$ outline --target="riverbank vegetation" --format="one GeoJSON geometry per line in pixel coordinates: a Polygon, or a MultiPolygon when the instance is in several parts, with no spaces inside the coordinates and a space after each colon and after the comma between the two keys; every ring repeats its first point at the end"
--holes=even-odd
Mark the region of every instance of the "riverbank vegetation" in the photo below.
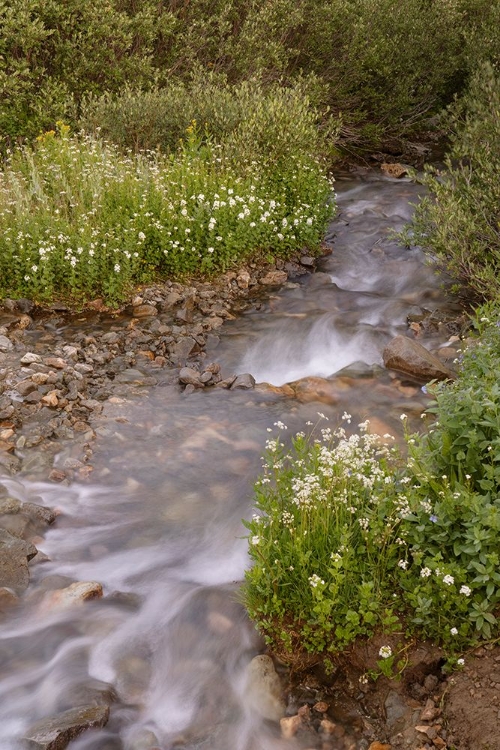
{"type": "Polygon", "coordinates": [[[310,141],[317,142],[313,113],[293,90],[269,94],[227,138],[216,143],[200,131],[195,121],[186,128],[182,144],[172,154],[149,151],[122,153],[117,146],[92,135],[71,136],[68,126],[58,122],[56,129],[39,136],[35,145],[17,149],[7,158],[0,180],[0,294],[30,297],[42,302],[59,298],[76,304],[101,296],[110,304],[118,304],[128,297],[135,286],[161,279],[219,272],[264,251],[277,258],[320,246],[326,222],[333,215],[332,187],[319,161],[310,151],[310,141]],[[282,132],[287,132],[287,147],[283,142],[282,132]]]}
{"type": "MultiPolygon", "coordinates": [[[[397,635],[402,645],[410,638],[430,639],[444,647],[452,664],[457,662],[457,655],[483,641],[498,638],[500,591],[498,536],[500,529],[500,393],[497,376],[500,360],[500,315],[489,309],[487,318],[483,310],[477,323],[482,338],[465,351],[456,383],[433,385],[434,401],[425,419],[434,419],[424,435],[406,433],[407,455],[403,456],[394,446],[394,437],[369,435],[369,421],[350,429],[351,416],[344,413],[342,427],[332,428],[320,413],[320,424],[307,434],[297,433],[289,448],[280,435],[268,441],[264,472],[256,484],[256,513],[248,524],[252,566],[247,575],[244,601],[274,652],[293,665],[303,663],[306,653],[332,660],[358,638],[383,634],[390,640],[397,635]]],[[[398,667],[390,646],[381,655],[382,672],[398,667]]],[[[286,425],[277,425],[282,436],[286,425]]]]}

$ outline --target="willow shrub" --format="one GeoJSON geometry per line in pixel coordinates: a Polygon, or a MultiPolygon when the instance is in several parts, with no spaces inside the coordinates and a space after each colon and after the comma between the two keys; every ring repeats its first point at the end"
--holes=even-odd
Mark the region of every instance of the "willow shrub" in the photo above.
{"type": "Polygon", "coordinates": [[[224,76],[197,70],[189,81],[172,80],[163,87],[147,91],[126,87],[119,94],[90,98],[84,104],[80,125],[85,131],[96,132],[124,148],[139,149],[160,149],[165,152],[176,151],[192,121],[197,121],[200,138],[225,144],[225,154],[232,154],[235,160],[261,158],[273,160],[289,153],[323,154],[334,148],[340,122],[331,118],[327,121],[310,99],[311,82],[302,81],[288,87],[275,83],[266,86],[256,79],[230,85],[224,76]]]}
{"type": "Polygon", "coordinates": [[[500,294],[500,76],[490,64],[484,64],[472,80],[468,92],[461,102],[453,107],[449,115],[449,123],[452,133],[451,149],[447,157],[444,169],[428,168],[422,180],[431,193],[417,206],[413,226],[416,242],[421,244],[446,267],[450,274],[477,298],[496,300],[500,294]]]}
{"type": "Polygon", "coordinates": [[[194,70],[221,75],[234,85],[255,77],[264,84],[281,79],[290,85],[299,78],[312,76],[321,83],[323,102],[331,107],[335,120],[342,113],[344,140],[367,144],[389,135],[407,133],[461,90],[469,74],[482,60],[498,61],[498,42],[494,32],[498,25],[498,4],[483,0],[295,0],[192,0],[185,2],[106,0],[100,4],[87,0],[0,0],[0,148],[13,144],[20,138],[32,138],[61,118],[75,122],[83,100],[90,95],[119,94],[125,85],[144,90],[168,87],[175,81],[189,81],[194,70]]]}
{"type": "MultiPolygon", "coordinates": [[[[500,389],[498,382],[500,342],[500,312],[492,308],[480,311],[476,324],[481,337],[465,351],[456,383],[433,386],[435,401],[427,411],[428,429],[423,435],[406,434],[408,452],[405,458],[390,447],[391,436],[370,436],[368,421],[358,426],[359,432],[347,436],[345,428],[320,430],[319,437],[298,433],[287,447],[282,424],[280,436],[268,441],[263,474],[255,486],[256,513],[248,523],[251,566],[243,592],[247,609],[273,650],[290,663],[301,664],[304,653],[327,659],[345,650],[356,638],[385,633],[403,654],[406,637],[429,638],[443,646],[454,664],[458,653],[499,635],[500,583],[498,537],[500,530],[500,389]]],[[[388,646],[381,650],[380,668],[385,674],[398,665],[398,656],[388,646]]]]}
{"type": "Polygon", "coordinates": [[[188,129],[183,146],[169,156],[151,152],[125,155],[115,146],[89,135],[71,136],[67,125],[40,136],[34,148],[23,147],[12,152],[0,176],[0,294],[10,296],[26,296],[42,301],[65,299],[77,304],[100,295],[113,304],[124,300],[135,284],[219,271],[261,252],[283,257],[307,247],[314,251],[321,242],[325,225],[333,210],[331,186],[318,161],[298,150],[273,159],[262,152],[257,160],[227,158],[223,148],[201,140],[194,125],[188,129]]]}

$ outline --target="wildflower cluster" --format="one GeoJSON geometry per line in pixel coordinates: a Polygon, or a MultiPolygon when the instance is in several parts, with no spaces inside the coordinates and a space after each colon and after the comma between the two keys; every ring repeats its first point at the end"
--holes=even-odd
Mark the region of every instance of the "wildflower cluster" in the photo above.
{"type": "MultiPolygon", "coordinates": [[[[369,422],[359,425],[359,433],[349,434],[343,426],[334,430],[324,426],[316,439],[301,432],[292,438],[292,451],[287,451],[280,437],[268,440],[263,474],[255,487],[259,517],[247,523],[252,540],[258,534],[260,544],[249,549],[254,565],[247,573],[246,602],[251,615],[276,648],[282,648],[287,639],[284,620],[293,616],[292,630],[300,636],[301,647],[313,651],[338,651],[359,635],[371,633],[378,627],[391,628],[395,621],[392,604],[393,581],[401,549],[395,540],[402,521],[397,505],[397,487],[392,478],[397,468],[398,458],[395,448],[369,433],[369,422]]],[[[344,413],[343,422],[350,424],[351,416],[344,413]]]]}
{"type": "MultiPolygon", "coordinates": [[[[500,389],[497,382],[500,365],[500,313],[492,309],[476,318],[481,338],[464,353],[458,382],[433,388],[436,400],[428,412],[438,417],[426,435],[406,434],[408,454],[405,459],[398,455],[388,435],[383,439],[369,434],[369,422],[358,425],[358,432],[348,435],[344,427],[319,429],[320,438],[299,432],[287,450],[279,438],[269,440],[263,474],[256,486],[256,500],[259,511],[259,546],[250,550],[254,567],[248,572],[245,593],[248,610],[272,646],[284,656],[301,647],[316,653],[340,651],[356,637],[377,631],[389,633],[396,628],[405,634],[430,638],[444,646],[456,665],[461,663],[455,657],[476,643],[498,637],[500,602],[500,553],[497,540],[500,529],[500,389]]],[[[392,669],[392,654],[380,653],[383,673],[392,669]]],[[[251,535],[257,533],[254,520],[247,525],[251,535]]],[[[343,420],[349,426],[352,417],[344,413],[343,420]]]]}
{"type": "Polygon", "coordinates": [[[122,300],[134,284],[197,272],[210,272],[225,269],[231,264],[264,249],[283,256],[307,246],[313,249],[319,245],[326,221],[333,211],[328,199],[332,188],[317,162],[305,156],[292,154],[281,171],[275,163],[272,171],[256,159],[237,168],[217,145],[202,144],[193,125],[178,153],[167,157],[157,153],[121,154],[117,148],[87,134],[72,138],[64,124],[40,137],[34,149],[19,149],[10,155],[0,176],[0,293],[34,297],[43,301],[60,295],[86,299],[102,294],[110,303],[122,300]]]}

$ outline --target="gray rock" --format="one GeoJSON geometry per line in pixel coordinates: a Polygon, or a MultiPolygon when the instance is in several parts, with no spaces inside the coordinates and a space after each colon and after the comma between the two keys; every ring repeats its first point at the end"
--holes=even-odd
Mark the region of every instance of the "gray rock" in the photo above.
{"type": "Polygon", "coordinates": [[[455,379],[454,373],[424,347],[416,341],[404,336],[397,336],[386,346],[383,352],[383,360],[386,368],[396,370],[426,381],[435,380],[455,379]]]}
{"type": "Polygon", "coordinates": [[[182,338],[170,348],[170,355],[174,364],[180,364],[186,361],[197,345],[195,340],[190,335],[182,338]]]}
{"type": "Polygon", "coordinates": [[[230,387],[231,390],[240,389],[251,389],[255,387],[255,380],[249,372],[244,374],[238,375],[230,387]]]}
{"type": "Polygon", "coordinates": [[[247,704],[257,713],[264,718],[274,721],[279,721],[284,715],[286,706],[282,696],[282,688],[280,680],[275,670],[272,659],[266,655],[260,655],[253,658],[247,669],[247,679],[246,690],[247,704]]]}
{"type": "Polygon", "coordinates": [[[27,732],[24,738],[24,747],[30,750],[65,750],[69,743],[88,729],[104,727],[109,717],[109,706],[100,706],[89,706],[71,709],[51,718],[43,720],[32,726],[27,732]]]}
{"type": "Polygon", "coordinates": [[[42,363],[42,357],[32,352],[26,352],[28,353],[24,354],[20,361],[22,365],[27,365],[35,363],[39,363],[38,364],[42,363]]]}
{"type": "Polygon", "coordinates": [[[203,385],[200,379],[200,373],[192,368],[187,367],[183,367],[179,373],[179,380],[182,384],[191,385],[199,387],[203,385]]]}
{"type": "Polygon", "coordinates": [[[13,349],[13,345],[11,341],[5,336],[4,335],[0,335],[0,351],[5,352],[9,351],[13,349]]]}
{"type": "Polygon", "coordinates": [[[302,256],[300,259],[300,263],[304,266],[309,267],[313,267],[315,264],[315,260],[313,257],[309,256],[302,256]]]}
{"type": "Polygon", "coordinates": [[[27,587],[29,583],[29,578],[28,561],[37,554],[37,550],[35,546],[23,540],[13,536],[4,529],[0,528],[0,586],[10,588],[17,594],[22,593],[27,587]]]}

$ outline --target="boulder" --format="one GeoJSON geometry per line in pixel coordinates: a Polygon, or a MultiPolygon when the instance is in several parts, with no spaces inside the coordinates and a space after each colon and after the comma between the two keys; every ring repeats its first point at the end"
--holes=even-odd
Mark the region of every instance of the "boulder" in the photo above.
{"type": "Polygon", "coordinates": [[[180,383],[187,385],[192,385],[196,387],[201,387],[203,384],[200,378],[200,373],[194,369],[187,367],[182,367],[179,373],[179,379],[180,383]]]}
{"type": "Polygon", "coordinates": [[[238,375],[230,387],[231,390],[240,389],[250,389],[254,388],[255,384],[255,380],[249,372],[244,374],[238,375]]]}
{"type": "Polygon", "coordinates": [[[28,750],[65,750],[69,743],[88,729],[104,727],[109,717],[109,706],[87,706],[68,710],[54,717],[42,720],[31,727],[24,736],[24,747],[28,750]]]}
{"type": "Polygon", "coordinates": [[[0,586],[10,588],[17,594],[22,593],[27,587],[29,583],[29,578],[28,561],[32,559],[37,553],[37,549],[34,545],[13,536],[4,529],[0,528],[0,586]]]}
{"type": "Polygon", "coordinates": [[[454,373],[424,347],[416,341],[401,335],[394,338],[385,348],[383,352],[383,360],[386,368],[399,371],[424,381],[437,380],[455,379],[454,373]]]}
{"type": "Polygon", "coordinates": [[[282,696],[281,683],[271,658],[266,655],[258,655],[252,659],[247,669],[247,704],[263,718],[278,722],[285,714],[285,703],[282,696]]]}

